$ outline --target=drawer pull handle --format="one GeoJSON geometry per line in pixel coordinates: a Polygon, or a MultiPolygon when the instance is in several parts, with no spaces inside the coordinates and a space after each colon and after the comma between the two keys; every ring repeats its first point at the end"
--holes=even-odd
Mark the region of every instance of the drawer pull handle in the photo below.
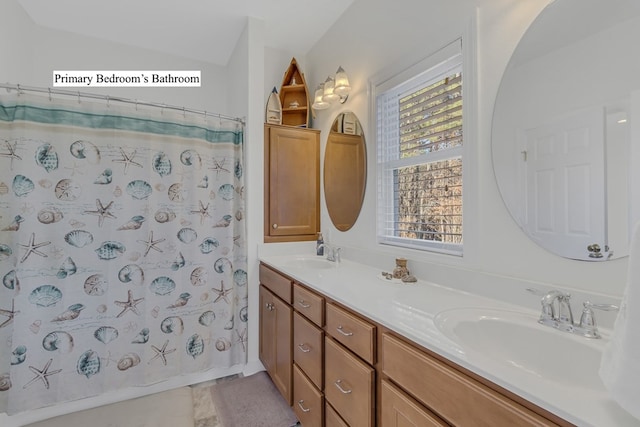
{"type": "Polygon", "coordinates": [[[305,345],[307,344],[299,344],[298,347],[301,351],[305,353],[308,353],[312,350],[305,345]]]}
{"type": "Polygon", "coordinates": [[[353,332],[347,332],[343,329],[342,325],[341,325],[337,327],[338,332],[345,336],[352,336],[353,334],[353,332]]]}
{"type": "Polygon", "coordinates": [[[334,382],[335,386],[344,394],[349,394],[353,391],[349,389],[349,390],[344,389],[341,384],[342,384],[342,380],[339,379],[334,382]]]}
{"type": "Polygon", "coordinates": [[[307,303],[303,300],[299,300],[298,303],[300,306],[306,309],[306,308],[310,308],[311,306],[312,305],[307,303]]]}
{"type": "Polygon", "coordinates": [[[304,400],[299,400],[297,403],[301,410],[306,413],[311,411],[311,409],[304,408],[303,404],[304,402],[304,400]]]}

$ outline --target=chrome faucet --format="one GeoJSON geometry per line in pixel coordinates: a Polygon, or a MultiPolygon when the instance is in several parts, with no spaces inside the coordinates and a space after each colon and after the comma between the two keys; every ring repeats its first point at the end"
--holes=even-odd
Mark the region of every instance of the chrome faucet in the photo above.
{"type": "Polygon", "coordinates": [[[543,295],[541,301],[542,308],[539,323],[564,331],[577,334],[589,338],[600,338],[593,311],[594,308],[607,311],[618,310],[618,306],[610,304],[593,304],[588,301],[584,302],[582,315],[579,323],[575,324],[570,302],[571,294],[558,290],[554,290],[544,293],[534,289],[527,289],[531,292],[538,295],[543,295]]]}
{"type": "Polygon", "coordinates": [[[326,259],[331,262],[340,263],[341,259],[341,254],[340,256],[341,248],[333,245],[329,245],[328,243],[323,243],[318,246],[318,248],[322,248],[325,250],[326,254],[326,259]]]}
{"type": "Polygon", "coordinates": [[[541,298],[542,312],[540,318],[540,323],[565,330],[569,328],[573,325],[573,315],[570,303],[571,294],[556,290],[552,290],[541,298]]]}

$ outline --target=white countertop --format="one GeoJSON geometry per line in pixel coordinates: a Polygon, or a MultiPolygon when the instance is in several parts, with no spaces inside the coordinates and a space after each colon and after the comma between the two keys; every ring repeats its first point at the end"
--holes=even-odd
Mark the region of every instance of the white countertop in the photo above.
{"type": "MultiPolygon", "coordinates": [[[[542,376],[536,376],[519,369],[511,368],[506,364],[468,356],[461,347],[447,337],[435,326],[434,317],[443,310],[470,307],[513,310],[530,314],[534,320],[540,313],[519,306],[421,280],[412,284],[395,283],[384,280],[380,274],[382,270],[344,259],[337,268],[323,269],[308,268],[304,269],[294,265],[291,261],[299,256],[262,254],[260,260],[296,280],[426,348],[491,381],[578,426],[609,427],[640,426],[640,420],[634,418],[609,398],[595,373],[585,373],[596,386],[584,387],[565,386],[542,376]]],[[[557,358],[579,358],[580,354],[558,354],[557,358]]],[[[603,347],[606,338],[592,344],[603,347]]],[[[552,348],[539,350],[554,352],[552,348]]]]}

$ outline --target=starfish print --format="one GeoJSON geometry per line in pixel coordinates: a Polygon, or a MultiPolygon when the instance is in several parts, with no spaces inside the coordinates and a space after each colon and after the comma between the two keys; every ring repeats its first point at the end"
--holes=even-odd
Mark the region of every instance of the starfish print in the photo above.
{"type": "Polygon", "coordinates": [[[13,163],[14,159],[22,160],[22,158],[16,154],[17,145],[17,141],[12,144],[5,140],[6,147],[8,151],[8,153],[0,153],[0,157],[5,157],[10,158],[10,169],[13,170],[13,163]]]}
{"type": "Polygon", "coordinates": [[[150,231],[149,237],[147,241],[143,240],[137,240],[137,242],[146,244],[146,250],[144,256],[146,257],[151,249],[153,249],[161,253],[164,251],[156,246],[156,245],[166,240],[165,238],[160,239],[156,240],[153,240],[153,231],[150,231]]]}
{"type": "Polygon", "coordinates": [[[176,348],[168,350],[166,349],[168,345],[169,341],[168,339],[161,348],[157,348],[156,346],[152,345],[151,344],[152,349],[156,352],[156,355],[147,363],[149,364],[154,360],[158,358],[160,358],[165,366],[167,365],[167,361],[166,356],[171,353],[175,352],[176,348]]]}
{"type": "Polygon", "coordinates": [[[23,214],[28,214],[33,213],[35,209],[33,205],[27,202],[24,202],[20,209],[23,214]]]}
{"type": "Polygon", "coordinates": [[[137,329],[138,327],[137,323],[132,321],[131,321],[125,325],[124,330],[126,332],[131,332],[137,329]]]}
{"type": "Polygon", "coordinates": [[[230,303],[227,297],[228,294],[231,293],[232,289],[225,289],[224,287],[224,283],[225,282],[221,281],[221,287],[220,289],[214,288],[212,288],[218,295],[214,301],[214,303],[217,302],[222,299],[228,304],[230,303]]]}
{"type": "Polygon", "coordinates": [[[238,336],[236,343],[237,342],[241,343],[244,352],[246,352],[246,346],[248,342],[247,333],[247,328],[246,328],[240,333],[239,334],[237,330],[235,331],[238,336]]]}
{"type": "Polygon", "coordinates": [[[134,150],[132,153],[128,154],[123,150],[125,149],[120,148],[120,152],[122,156],[122,159],[114,159],[113,162],[124,163],[124,174],[126,175],[127,174],[129,165],[134,165],[143,168],[143,165],[139,163],[134,161],[134,159],[137,153],[137,150],[134,150]]]}
{"type": "Polygon", "coordinates": [[[23,386],[23,389],[25,389],[38,380],[40,380],[43,382],[46,389],[50,389],[50,385],[48,377],[61,372],[63,370],[60,369],[50,372],[48,370],[53,360],[54,359],[50,359],[43,368],[41,371],[33,366],[29,366],[29,369],[36,375],[33,379],[23,386]]]}
{"type": "Polygon", "coordinates": [[[110,210],[114,202],[112,200],[106,207],[102,203],[100,199],[96,199],[96,210],[90,211],[84,211],[85,214],[95,215],[98,216],[98,223],[99,227],[102,227],[105,218],[109,218],[116,219],[117,217],[110,212],[110,210]]]}
{"type": "Polygon", "coordinates": [[[71,174],[71,176],[75,176],[76,173],[82,175],[84,174],[82,170],[83,166],[81,165],[79,165],[74,161],[72,166],[66,166],[65,169],[70,170],[71,174]]]}
{"type": "Polygon", "coordinates": [[[225,172],[230,173],[230,170],[229,170],[223,167],[227,159],[225,158],[224,157],[220,163],[215,157],[211,160],[213,160],[214,166],[210,168],[212,170],[216,172],[216,178],[218,178],[220,172],[224,171],[225,172]]]}
{"type": "Polygon", "coordinates": [[[13,320],[15,316],[20,311],[15,311],[14,300],[12,300],[12,306],[10,310],[0,309],[0,315],[2,315],[8,317],[4,322],[0,324],[0,328],[1,328],[10,324],[13,320]]]}
{"type": "Polygon", "coordinates": [[[112,355],[110,351],[107,351],[107,356],[105,357],[100,357],[101,362],[104,362],[104,367],[108,367],[109,366],[111,362],[117,363],[118,361],[112,357],[112,355]]]}
{"type": "Polygon", "coordinates": [[[34,253],[40,256],[44,257],[48,257],[48,255],[44,253],[39,251],[38,248],[52,244],[51,242],[47,242],[35,243],[35,233],[32,233],[28,244],[26,245],[18,244],[22,247],[26,249],[26,252],[20,262],[22,263],[28,258],[31,253],[34,253]]]}
{"type": "Polygon", "coordinates": [[[114,301],[115,304],[124,308],[116,317],[118,318],[124,315],[127,311],[131,310],[133,312],[137,315],[141,315],[140,314],[136,306],[142,301],[144,300],[144,298],[136,299],[133,298],[133,292],[130,290],[128,290],[128,301],[114,301]]]}
{"type": "Polygon", "coordinates": [[[189,212],[194,213],[199,213],[201,217],[201,225],[203,224],[206,217],[212,218],[211,217],[209,213],[209,205],[208,203],[205,207],[203,202],[199,201],[200,206],[200,210],[193,210],[189,212]]]}

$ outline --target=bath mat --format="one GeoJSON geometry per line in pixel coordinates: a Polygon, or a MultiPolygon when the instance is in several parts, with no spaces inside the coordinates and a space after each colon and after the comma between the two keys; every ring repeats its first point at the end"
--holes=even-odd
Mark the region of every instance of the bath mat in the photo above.
{"type": "Polygon", "coordinates": [[[234,380],[217,383],[211,386],[211,395],[220,424],[224,427],[289,427],[297,425],[297,420],[292,410],[276,388],[265,370],[250,376],[239,378],[234,380]]]}

